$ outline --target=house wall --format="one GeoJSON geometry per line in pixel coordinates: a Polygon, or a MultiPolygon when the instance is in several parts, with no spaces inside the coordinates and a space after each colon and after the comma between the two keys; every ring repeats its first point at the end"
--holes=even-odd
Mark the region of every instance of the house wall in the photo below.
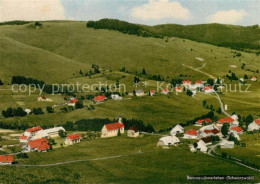
{"type": "MultiPolygon", "coordinates": [[[[101,137],[112,137],[117,136],[118,132],[118,129],[113,130],[109,131],[107,130],[105,126],[102,128],[102,133],[101,137]]],[[[124,128],[121,128],[120,131],[121,134],[125,133],[124,132],[124,128]]]]}
{"type": "Polygon", "coordinates": [[[139,136],[139,132],[135,132],[134,130],[128,130],[127,132],[127,136],[131,137],[135,137],[139,136]]]}

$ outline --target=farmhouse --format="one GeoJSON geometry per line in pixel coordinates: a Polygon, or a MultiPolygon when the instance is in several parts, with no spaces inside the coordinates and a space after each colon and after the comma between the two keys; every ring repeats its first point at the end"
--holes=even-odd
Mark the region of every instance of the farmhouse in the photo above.
{"type": "Polygon", "coordinates": [[[49,147],[48,142],[46,138],[42,138],[40,139],[32,140],[28,142],[27,142],[26,146],[27,145],[25,149],[27,149],[25,150],[29,152],[31,151],[35,151],[42,152],[46,151],[50,149],[50,145],[49,147]]]}
{"type": "Polygon", "coordinates": [[[145,95],[143,90],[134,90],[133,95],[136,96],[144,96],[145,95]]]}
{"type": "Polygon", "coordinates": [[[43,138],[49,138],[58,137],[59,135],[59,131],[61,130],[65,132],[65,129],[62,127],[56,127],[52,128],[43,130],[41,130],[36,133],[35,134],[33,138],[33,140],[43,138]]]}
{"type": "Polygon", "coordinates": [[[191,81],[189,80],[185,80],[183,81],[182,82],[183,86],[187,86],[191,85],[191,81]]]}
{"type": "Polygon", "coordinates": [[[68,135],[65,140],[65,144],[68,145],[72,145],[80,142],[80,138],[81,138],[79,134],[71,134],[73,135],[68,135]]]}
{"type": "Polygon", "coordinates": [[[223,124],[225,123],[229,123],[231,127],[232,126],[238,126],[239,122],[237,121],[238,119],[236,115],[232,115],[231,117],[228,117],[220,119],[217,121],[217,126],[222,127],[223,124]]]}
{"type": "Polygon", "coordinates": [[[196,81],[195,84],[196,88],[203,88],[203,83],[200,81],[196,81]]]}
{"type": "Polygon", "coordinates": [[[68,100],[68,105],[71,106],[75,106],[75,104],[79,101],[75,98],[70,98],[69,102],[68,100]]]}
{"type": "Polygon", "coordinates": [[[242,134],[243,132],[242,128],[241,128],[238,126],[233,126],[232,128],[231,126],[229,130],[231,134],[232,133],[234,132],[238,134],[242,134]]]}
{"type": "Polygon", "coordinates": [[[193,152],[197,151],[198,150],[204,153],[208,152],[207,151],[207,147],[204,141],[203,140],[199,140],[197,143],[197,145],[195,148],[194,145],[191,146],[190,151],[193,152]]]}
{"type": "Polygon", "coordinates": [[[131,127],[127,132],[127,136],[130,137],[135,137],[139,136],[139,131],[137,127],[131,127]]]}
{"type": "Polygon", "coordinates": [[[160,138],[157,144],[157,146],[160,146],[167,147],[171,145],[176,145],[180,143],[180,141],[176,136],[172,135],[173,136],[167,136],[160,138]]]}
{"type": "Polygon", "coordinates": [[[220,143],[220,147],[223,148],[234,148],[234,142],[232,141],[227,141],[226,139],[222,139],[222,141],[220,143]]]}
{"type": "Polygon", "coordinates": [[[23,143],[27,143],[28,141],[28,137],[26,136],[21,136],[19,139],[20,142],[23,143]]]}
{"type": "Polygon", "coordinates": [[[207,145],[213,144],[212,143],[211,136],[207,136],[209,137],[204,137],[200,139],[207,145]]]}
{"type": "Polygon", "coordinates": [[[9,165],[13,163],[13,159],[14,160],[12,155],[0,155],[0,165],[9,165]]]}
{"type": "Polygon", "coordinates": [[[165,95],[167,95],[169,92],[169,90],[165,88],[166,89],[164,89],[160,92],[165,95]]]}
{"type": "Polygon", "coordinates": [[[176,135],[178,133],[184,133],[184,128],[180,125],[178,124],[173,128],[172,129],[170,132],[170,135],[176,135]]]}
{"type": "Polygon", "coordinates": [[[182,87],[180,86],[178,86],[174,88],[176,92],[182,92],[182,87]]]}
{"type": "Polygon", "coordinates": [[[203,88],[204,93],[213,93],[214,91],[212,87],[213,86],[207,86],[203,88]]]}
{"type": "Polygon", "coordinates": [[[117,94],[112,94],[111,97],[111,99],[116,100],[122,100],[122,97],[117,94]]]}
{"type": "Polygon", "coordinates": [[[248,125],[248,131],[252,131],[259,130],[260,128],[260,119],[257,119],[255,120],[251,123],[248,125]]]}
{"type": "Polygon", "coordinates": [[[30,112],[32,111],[28,108],[27,107],[24,111],[28,114],[32,113],[30,112]]]}
{"type": "Polygon", "coordinates": [[[205,126],[204,126],[198,130],[198,133],[199,137],[205,137],[213,135],[216,135],[221,136],[220,133],[220,132],[217,126],[213,124],[205,126]]]}
{"type": "Polygon", "coordinates": [[[99,95],[99,96],[94,97],[93,101],[96,103],[100,103],[108,99],[107,98],[107,97],[103,95],[99,95]]]}
{"type": "Polygon", "coordinates": [[[123,118],[119,117],[119,121],[115,123],[112,123],[104,125],[101,131],[102,132],[101,137],[112,137],[117,136],[120,131],[120,134],[123,134],[124,132],[124,124],[122,123],[122,119],[123,118]]]}
{"type": "Polygon", "coordinates": [[[257,81],[257,79],[254,75],[251,79],[251,81],[257,81]]]}
{"type": "Polygon", "coordinates": [[[25,131],[23,135],[29,137],[34,136],[35,133],[43,129],[39,126],[35,127],[33,127],[26,130],[25,131]]]}
{"type": "Polygon", "coordinates": [[[149,96],[155,96],[155,90],[150,90],[149,92],[149,96]]]}
{"type": "Polygon", "coordinates": [[[195,126],[200,126],[211,123],[212,122],[210,118],[205,118],[207,119],[198,120],[195,124],[195,126]]]}
{"type": "Polygon", "coordinates": [[[191,129],[189,130],[188,130],[184,133],[184,137],[182,138],[187,139],[197,139],[197,135],[198,135],[196,130],[192,129],[191,129]]]}

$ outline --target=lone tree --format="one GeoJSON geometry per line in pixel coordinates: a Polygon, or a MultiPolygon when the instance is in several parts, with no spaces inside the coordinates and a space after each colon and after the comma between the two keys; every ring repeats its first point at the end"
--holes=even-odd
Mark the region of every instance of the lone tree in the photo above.
{"type": "Polygon", "coordinates": [[[254,119],[252,115],[250,114],[246,117],[245,122],[247,128],[249,124],[253,122],[254,119]]]}
{"type": "Polygon", "coordinates": [[[80,109],[84,107],[84,106],[82,101],[78,101],[77,103],[76,101],[75,107],[76,109],[80,109]]]}
{"type": "Polygon", "coordinates": [[[121,136],[120,128],[119,130],[118,128],[117,136],[121,136]]]}
{"type": "Polygon", "coordinates": [[[193,92],[192,91],[188,89],[186,93],[188,96],[192,96],[193,94],[193,92]]]}
{"type": "Polygon", "coordinates": [[[228,123],[224,123],[221,129],[221,133],[224,134],[222,135],[226,137],[228,134],[229,129],[230,125],[228,123]]]}
{"type": "Polygon", "coordinates": [[[146,72],[144,68],[143,67],[142,74],[145,75],[146,75],[146,72]]]}
{"type": "Polygon", "coordinates": [[[0,85],[3,85],[3,83],[0,78],[0,85]]]}
{"type": "Polygon", "coordinates": [[[67,136],[67,133],[63,130],[59,130],[58,133],[61,138],[63,138],[67,136]]]}

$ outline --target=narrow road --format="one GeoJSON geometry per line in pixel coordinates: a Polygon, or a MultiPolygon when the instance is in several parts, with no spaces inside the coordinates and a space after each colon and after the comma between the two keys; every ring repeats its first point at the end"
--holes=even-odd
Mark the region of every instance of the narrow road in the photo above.
{"type": "Polygon", "coordinates": [[[223,102],[221,101],[220,97],[214,89],[214,93],[216,94],[216,97],[218,100],[219,101],[221,110],[226,116],[231,117],[231,115],[226,112],[224,108],[223,102]]]}
{"type": "Polygon", "coordinates": [[[193,70],[201,73],[208,76],[209,77],[213,79],[215,79],[215,77],[207,73],[193,67],[183,64],[182,65],[193,70]]]}

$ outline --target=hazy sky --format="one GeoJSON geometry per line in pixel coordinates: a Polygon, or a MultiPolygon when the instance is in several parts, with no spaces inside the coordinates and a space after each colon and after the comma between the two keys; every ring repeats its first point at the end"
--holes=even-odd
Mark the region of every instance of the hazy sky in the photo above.
{"type": "Polygon", "coordinates": [[[260,0],[0,0],[0,21],[21,20],[93,20],[98,20],[102,18],[114,18],[131,22],[151,25],[169,23],[186,24],[216,23],[246,25],[260,24],[260,0]]]}

